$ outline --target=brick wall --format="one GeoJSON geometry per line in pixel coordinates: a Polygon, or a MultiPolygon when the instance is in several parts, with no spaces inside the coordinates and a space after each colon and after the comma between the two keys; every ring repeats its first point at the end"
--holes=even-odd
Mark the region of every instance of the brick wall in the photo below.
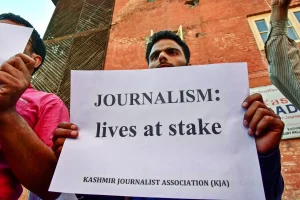
{"type": "Polygon", "coordinates": [[[249,1],[245,2],[241,1],[221,0],[202,0],[199,5],[192,8],[186,5],[184,0],[176,0],[168,1],[158,0],[149,3],[145,0],[117,0],[113,20],[113,25],[111,31],[107,54],[105,69],[125,69],[148,68],[144,59],[145,41],[145,37],[149,35],[151,30],[158,31],[167,29],[176,30],[182,24],[185,34],[186,41],[191,50],[191,64],[202,64],[246,61],[249,65],[250,79],[259,79],[256,81],[251,82],[251,86],[257,86],[263,84],[270,84],[269,80],[261,79],[261,77],[267,77],[267,66],[264,52],[259,51],[252,33],[248,24],[246,16],[258,12],[270,10],[264,0],[256,1],[249,1]]]}
{"type": "MultiPolygon", "coordinates": [[[[249,78],[251,87],[263,86],[270,84],[267,71],[267,64],[264,51],[259,51],[247,20],[247,16],[271,10],[264,0],[250,0],[246,1],[226,0],[201,0],[198,6],[192,7],[185,5],[186,0],[157,0],[154,2],[147,2],[147,0],[116,0],[116,2],[107,53],[105,69],[109,70],[122,69],[140,69],[147,68],[145,57],[145,41],[151,30],[155,32],[161,30],[177,30],[181,24],[185,33],[185,39],[191,50],[191,64],[195,65],[200,64],[231,62],[247,62],[249,67],[249,78]]],[[[300,141],[297,139],[283,141],[280,146],[282,154],[282,171],[285,181],[285,185],[284,200],[300,200],[300,141]]],[[[300,4],[299,0],[294,0],[294,4],[300,4]]]]}

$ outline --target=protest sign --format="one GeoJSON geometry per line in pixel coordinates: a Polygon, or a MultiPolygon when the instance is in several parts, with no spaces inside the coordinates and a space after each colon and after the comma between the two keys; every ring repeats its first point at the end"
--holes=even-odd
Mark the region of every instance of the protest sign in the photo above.
{"type": "Polygon", "coordinates": [[[75,140],[67,140],[63,149],[50,189],[52,191],[72,193],[126,196],[205,199],[222,199],[241,200],[264,199],[264,195],[258,158],[254,139],[248,135],[247,130],[243,125],[243,117],[245,110],[240,106],[249,93],[247,66],[244,62],[234,64],[219,64],[215,65],[141,70],[115,71],[72,71],[71,88],[71,121],[78,125],[80,134],[79,138],[75,140]]]}

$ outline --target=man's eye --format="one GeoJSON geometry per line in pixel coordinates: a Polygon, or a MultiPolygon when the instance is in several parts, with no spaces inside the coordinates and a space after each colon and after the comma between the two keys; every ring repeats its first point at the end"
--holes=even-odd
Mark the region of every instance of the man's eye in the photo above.
{"type": "Polygon", "coordinates": [[[167,53],[170,55],[178,55],[178,51],[173,49],[170,50],[169,49],[167,53]]]}
{"type": "Polygon", "coordinates": [[[152,61],[157,60],[158,56],[157,54],[153,55],[152,54],[151,59],[152,61]]]}

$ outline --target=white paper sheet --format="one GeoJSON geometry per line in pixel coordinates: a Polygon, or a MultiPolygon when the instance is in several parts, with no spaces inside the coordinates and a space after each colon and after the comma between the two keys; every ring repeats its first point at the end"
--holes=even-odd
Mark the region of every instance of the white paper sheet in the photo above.
{"type": "Polygon", "coordinates": [[[0,23],[0,65],[7,60],[13,56],[19,53],[23,53],[23,52],[30,37],[32,33],[33,29],[22,26],[12,25],[10,24],[0,23]]]}
{"type": "Polygon", "coordinates": [[[245,111],[241,107],[242,102],[249,94],[247,67],[244,63],[203,66],[123,71],[72,71],[71,90],[71,120],[80,127],[80,137],[76,140],[67,140],[63,149],[50,189],[52,191],[72,193],[112,195],[135,197],[157,197],[174,198],[243,200],[264,199],[264,194],[256,148],[254,139],[247,134],[247,130],[243,125],[243,115],[245,111]],[[122,95],[121,105],[125,103],[124,96],[133,97],[125,106],[118,105],[118,94],[122,95]],[[154,136],[144,136],[145,132],[149,133],[150,127],[146,125],[151,125],[154,136]],[[195,124],[194,128],[197,135],[187,135],[188,129],[191,134],[193,125],[189,123],[195,124]],[[152,103],[147,99],[143,93],[152,96],[152,103]],[[97,123],[101,123],[101,132],[97,132],[97,123]],[[97,107],[99,94],[101,96],[101,106],[97,107]],[[182,125],[185,135],[178,135],[182,125]],[[111,127],[106,129],[106,137],[95,137],[104,135],[104,127],[111,127]],[[204,129],[205,123],[209,123],[206,127],[210,134],[204,129]],[[177,134],[173,136],[175,125],[177,134]],[[111,137],[111,131],[116,133],[111,137]],[[124,182],[130,184],[117,184],[124,182]]]}

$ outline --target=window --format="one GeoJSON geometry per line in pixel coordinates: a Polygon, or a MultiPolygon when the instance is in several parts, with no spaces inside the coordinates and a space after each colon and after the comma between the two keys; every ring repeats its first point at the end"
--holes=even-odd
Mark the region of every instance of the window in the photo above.
{"type": "Polygon", "coordinates": [[[296,11],[298,12],[294,12],[294,14],[296,18],[298,21],[299,23],[300,21],[300,11],[296,11]]]}
{"type": "Polygon", "coordinates": [[[254,35],[256,42],[258,46],[259,50],[264,50],[264,44],[267,39],[267,37],[269,29],[270,14],[265,14],[257,16],[249,17],[248,20],[250,27],[254,35]]]}
{"type": "Polygon", "coordinates": [[[257,27],[262,40],[263,40],[265,43],[267,39],[268,31],[269,29],[265,19],[263,19],[255,21],[256,27],[257,27]]]}
{"type": "Polygon", "coordinates": [[[289,9],[289,11],[290,19],[295,28],[295,29],[297,32],[297,33],[300,38],[300,35],[298,31],[297,30],[300,30],[300,7],[295,8],[289,9]]]}
{"type": "MultiPolygon", "coordinates": [[[[259,50],[264,50],[264,43],[266,42],[268,34],[269,28],[270,17],[270,13],[266,14],[262,15],[249,17],[248,20],[249,23],[257,44],[259,48],[259,50]]],[[[288,35],[289,37],[297,42],[300,42],[300,6],[299,8],[295,8],[290,10],[289,12],[288,31],[288,35]]]]}
{"type": "Polygon", "coordinates": [[[288,35],[291,39],[296,40],[300,39],[299,38],[299,37],[290,21],[289,19],[288,24],[288,35]]]}

